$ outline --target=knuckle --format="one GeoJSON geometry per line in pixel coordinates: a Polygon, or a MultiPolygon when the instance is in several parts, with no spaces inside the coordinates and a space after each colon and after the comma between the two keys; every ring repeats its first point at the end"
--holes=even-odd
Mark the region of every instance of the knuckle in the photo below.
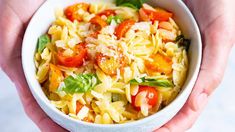
{"type": "Polygon", "coordinates": [[[203,90],[209,97],[215,89],[219,86],[222,81],[223,77],[223,74],[213,74],[209,80],[207,81],[209,81],[209,85],[203,90]]]}
{"type": "Polygon", "coordinates": [[[214,74],[211,79],[213,80],[211,80],[215,87],[217,87],[222,81],[222,75],[220,74],[214,74]]]}

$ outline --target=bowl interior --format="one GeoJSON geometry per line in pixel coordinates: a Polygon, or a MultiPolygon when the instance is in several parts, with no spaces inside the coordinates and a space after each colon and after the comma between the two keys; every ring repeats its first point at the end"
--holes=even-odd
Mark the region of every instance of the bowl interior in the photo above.
{"type": "MultiPolygon", "coordinates": [[[[55,0],[57,1],[49,0],[44,3],[36,13],[33,17],[26,31],[23,42],[22,55],[22,62],[25,75],[31,91],[36,100],[43,110],[55,121],[62,126],[70,130],[75,130],[78,128],[73,124],[77,124],[85,128],[89,127],[94,128],[123,128],[146,124],[155,119],[159,119],[159,122],[154,124],[157,127],[162,125],[175,115],[178,110],[182,107],[189,95],[192,89],[197,77],[201,61],[201,39],[199,30],[197,25],[192,15],[184,4],[181,0],[150,0],[149,3],[154,6],[159,6],[168,10],[174,13],[174,18],[181,29],[186,36],[191,39],[191,43],[189,51],[189,58],[190,64],[187,78],[181,92],[178,96],[172,103],[156,114],[140,120],[130,123],[123,124],[117,125],[106,125],[92,124],[75,120],[70,118],[62,113],[53,106],[52,106],[40,87],[40,85],[36,79],[36,69],[34,63],[34,55],[37,43],[38,37],[45,33],[48,29],[51,24],[55,19],[54,13],[56,8],[63,8],[74,3],[85,1],[83,0],[55,0]]],[[[95,0],[86,0],[86,2],[98,2],[95,0]]],[[[152,124],[146,127],[151,127],[152,124]]]]}

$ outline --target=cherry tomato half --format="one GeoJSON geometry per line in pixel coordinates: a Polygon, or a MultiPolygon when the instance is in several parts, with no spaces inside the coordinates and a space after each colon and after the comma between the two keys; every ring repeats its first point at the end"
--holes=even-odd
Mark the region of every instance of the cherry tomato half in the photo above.
{"type": "Polygon", "coordinates": [[[145,98],[147,99],[147,103],[150,107],[150,108],[155,106],[157,104],[158,98],[158,94],[159,94],[157,90],[153,87],[145,86],[139,86],[139,90],[137,94],[134,96],[132,96],[132,105],[136,110],[140,110],[140,106],[137,106],[136,103],[136,99],[138,98],[136,98],[141,92],[145,92],[147,93],[145,98]]]}
{"type": "Polygon", "coordinates": [[[150,56],[153,60],[154,61],[150,61],[146,60],[145,63],[145,65],[147,69],[148,72],[151,73],[157,72],[166,74],[170,74],[172,71],[172,65],[173,63],[171,58],[163,55],[161,54],[157,54],[150,56]]]}
{"type": "Polygon", "coordinates": [[[109,75],[115,75],[117,71],[117,70],[120,66],[120,65],[119,61],[115,60],[114,57],[112,57],[106,56],[100,53],[99,52],[96,56],[96,60],[97,64],[103,72],[109,75]]]}
{"type": "Polygon", "coordinates": [[[148,20],[153,21],[157,20],[160,21],[168,21],[170,17],[171,18],[173,15],[173,14],[164,10],[160,9],[159,9],[155,11],[150,10],[142,8],[139,10],[139,13],[141,20],[148,21],[148,20]]]}
{"type": "Polygon", "coordinates": [[[120,69],[121,74],[122,73],[124,69],[124,68],[127,64],[128,60],[126,56],[121,53],[119,54],[117,58],[111,57],[113,56],[108,56],[104,55],[101,53],[97,53],[96,56],[96,60],[97,64],[102,71],[108,75],[116,75],[117,71],[117,69],[120,69]]]}
{"type": "Polygon", "coordinates": [[[58,61],[59,64],[64,66],[71,67],[78,67],[82,66],[82,65],[84,61],[87,57],[87,50],[84,43],[80,43],[82,44],[78,44],[75,48],[75,55],[73,56],[64,56],[62,51],[59,51],[57,55],[58,61]]]}
{"type": "Polygon", "coordinates": [[[98,16],[93,17],[90,21],[91,23],[99,26],[102,28],[106,26],[107,26],[107,22],[103,20],[100,16],[96,15],[98,16]]]}
{"type": "Polygon", "coordinates": [[[126,20],[124,21],[117,26],[115,30],[115,34],[117,37],[117,39],[119,39],[125,36],[125,35],[128,31],[135,23],[135,21],[133,20],[126,20]]]}

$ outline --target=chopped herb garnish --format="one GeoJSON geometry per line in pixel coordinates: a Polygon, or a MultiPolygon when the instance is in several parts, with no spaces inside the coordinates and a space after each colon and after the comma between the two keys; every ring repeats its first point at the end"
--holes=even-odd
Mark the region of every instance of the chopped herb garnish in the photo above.
{"type": "Polygon", "coordinates": [[[189,48],[191,40],[190,39],[186,39],[183,35],[179,35],[179,37],[178,35],[175,41],[179,46],[183,46],[186,50],[187,52],[189,49],[189,48]]]}
{"type": "Polygon", "coordinates": [[[43,35],[39,37],[37,46],[39,46],[37,48],[39,53],[42,53],[44,49],[45,49],[47,44],[50,43],[50,39],[48,35],[44,34],[46,35],[43,35]]]}
{"type": "Polygon", "coordinates": [[[149,0],[116,0],[116,5],[118,6],[122,6],[129,7],[135,9],[136,9],[136,10],[141,8],[143,3],[147,2],[149,0]]]}
{"type": "Polygon", "coordinates": [[[111,24],[112,21],[115,21],[117,23],[115,24],[120,24],[123,20],[120,16],[116,15],[117,16],[112,16],[112,15],[107,18],[107,23],[110,24],[111,24]]]}
{"type": "Polygon", "coordinates": [[[143,78],[133,79],[130,81],[130,84],[133,84],[147,86],[158,87],[156,86],[161,87],[165,87],[169,88],[167,87],[172,87],[174,86],[172,82],[166,79],[153,79],[142,77],[143,78]]]}

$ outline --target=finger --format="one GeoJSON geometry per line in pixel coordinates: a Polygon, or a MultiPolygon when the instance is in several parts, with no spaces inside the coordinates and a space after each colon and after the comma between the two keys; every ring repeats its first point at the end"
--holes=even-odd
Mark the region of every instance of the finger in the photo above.
{"type": "Polygon", "coordinates": [[[208,96],[205,95],[205,96],[201,98],[201,102],[200,107],[198,110],[199,111],[194,111],[187,102],[184,106],[177,114],[177,115],[166,124],[164,126],[154,132],[182,132],[188,130],[196,120],[206,105],[208,101],[208,96]]]}
{"type": "Polygon", "coordinates": [[[16,86],[19,96],[24,107],[24,109],[26,113],[35,124],[43,131],[59,131],[57,132],[65,131],[65,130],[50,119],[44,112],[37,103],[33,96],[32,95],[29,89],[22,70],[22,66],[20,60],[16,60],[15,63],[18,66],[14,68],[12,68],[12,65],[8,65],[10,66],[4,68],[4,71],[11,75],[11,78],[14,83],[16,86]]]}
{"type": "Polygon", "coordinates": [[[209,0],[185,0],[185,3],[189,8],[194,15],[194,16],[199,24],[200,30],[203,31],[212,23],[217,19],[225,14],[224,11],[227,6],[226,4],[227,4],[226,0],[216,0],[212,2],[209,0]]]}
{"type": "Polygon", "coordinates": [[[20,81],[18,81],[15,83],[17,87],[17,90],[20,96],[20,98],[23,104],[26,114],[29,115],[29,116],[35,124],[37,124],[41,131],[56,131],[60,132],[65,131],[65,130],[50,119],[44,112],[37,103],[33,96],[32,95],[29,89],[25,79],[23,75],[24,74],[20,72],[19,76],[17,77],[21,78],[20,81]]]}
{"type": "MultiPolygon", "coordinates": [[[[20,97],[22,101],[26,114],[29,115],[29,116],[35,124],[39,127],[41,131],[56,131],[60,132],[65,131],[62,127],[58,125],[49,118],[42,110],[35,100],[32,95],[27,95],[28,99],[26,101],[26,96],[22,96],[22,94],[23,93],[19,92],[20,97]]],[[[25,85],[20,84],[21,86],[18,85],[18,87],[24,88],[26,90],[29,88],[25,85]]],[[[26,94],[25,92],[24,95],[26,94]]]]}
{"type": "Polygon", "coordinates": [[[28,22],[32,16],[33,14],[45,0],[38,0],[34,1],[30,0],[24,0],[24,2],[18,2],[18,0],[3,0],[4,2],[8,4],[8,6],[12,8],[15,13],[20,19],[24,24],[28,22]],[[22,13],[23,12],[25,13],[22,13]]]}
{"type": "Polygon", "coordinates": [[[9,64],[5,64],[7,63],[11,63],[12,61],[12,59],[16,59],[21,53],[21,45],[23,33],[23,27],[21,22],[18,17],[11,8],[2,4],[0,6],[0,17],[5,19],[0,19],[0,43],[1,41],[0,48],[1,55],[0,60],[2,68],[3,67],[8,67],[9,64]],[[9,17],[10,16],[12,17],[9,17]]]}

